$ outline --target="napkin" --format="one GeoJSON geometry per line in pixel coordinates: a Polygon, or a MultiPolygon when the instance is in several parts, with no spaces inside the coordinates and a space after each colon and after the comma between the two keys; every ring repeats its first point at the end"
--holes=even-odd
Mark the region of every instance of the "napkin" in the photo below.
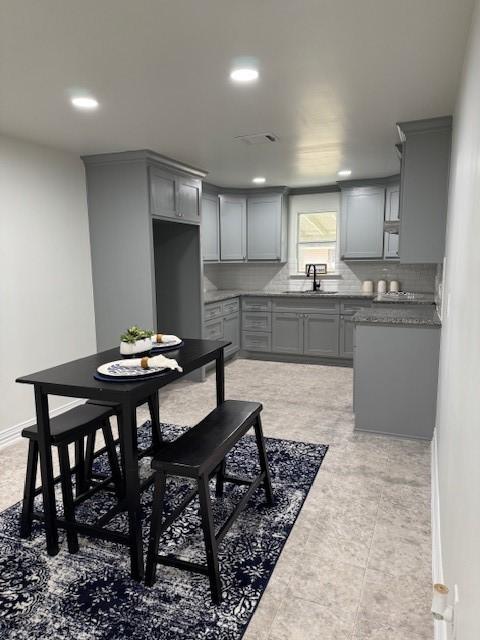
{"type": "Polygon", "coordinates": [[[152,336],[152,343],[157,343],[157,344],[174,342],[178,342],[179,338],[178,337],[174,335],[162,334],[155,334],[153,335],[152,336]]]}
{"type": "Polygon", "coordinates": [[[160,367],[167,368],[181,372],[184,370],[179,366],[176,360],[163,356],[162,354],[151,357],[134,358],[122,360],[122,366],[127,367],[141,367],[145,369],[148,369],[152,367],[160,367]]]}

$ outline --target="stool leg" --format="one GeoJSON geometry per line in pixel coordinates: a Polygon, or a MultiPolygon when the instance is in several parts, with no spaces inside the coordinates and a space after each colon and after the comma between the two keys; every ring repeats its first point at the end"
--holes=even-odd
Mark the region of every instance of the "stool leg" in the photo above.
{"type": "MultiPolygon", "coordinates": [[[[68,445],[60,445],[58,449],[60,468],[64,513],[64,517],[67,523],[75,524],[75,515],[71,477],[71,470],[68,449],[68,445]]],[[[77,532],[72,529],[67,529],[67,537],[68,549],[70,553],[76,553],[79,548],[77,532]]]]}
{"type": "Polygon", "coordinates": [[[216,497],[221,498],[224,492],[224,480],[226,473],[226,458],[220,463],[220,468],[216,476],[216,497]]]}
{"type": "Polygon", "coordinates": [[[86,451],[85,458],[85,483],[87,488],[90,488],[91,482],[93,462],[94,462],[95,443],[96,437],[96,431],[92,431],[87,437],[86,451]]]}
{"type": "Polygon", "coordinates": [[[78,440],[74,442],[75,452],[75,482],[76,488],[75,492],[77,498],[86,491],[85,471],[84,438],[78,440]]]}
{"type": "Polygon", "coordinates": [[[31,535],[33,507],[35,494],[35,489],[38,461],[38,445],[36,441],[30,439],[29,444],[26,475],[22,509],[20,524],[20,538],[27,538],[31,535]]]}
{"type": "Polygon", "coordinates": [[[159,411],[159,401],[158,392],[156,392],[148,398],[148,405],[150,413],[151,420],[152,436],[152,445],[155,452],[159,451],[162,441],[162,437],[160,424],[159,411]]]}
{"type": "Polygon", "coordinates": [[[268,505],[271,506],[274,504],[273,496],[270,473],[262,427],[260,415],[258,415],[255,422],[254,426],[257,445],[261,470],[266,475],[263,483],[266,495],[268,505]]]}
{"type": "Polygon", "coordinates": [[[156,472],[152,509],[151,522],[149,537],[149,544],[146,563],[145,583],[148,587],[154,585],[156,574],[156,556],[158,552],[158,546],[162,521],[163,507],[166,485],[166,474],[162,472],[156,472]]]}
{"type": "Polygon", "coordinates": [[[207,561],[209,579],[212,599],[215,604],[220,604],[222,597],[222,588],[219,570],[217,543],[215,536],[212,510],[209,487],[208,475],[203,475],[198,480],[198,484],[202,525],[207,561]]]}
{"type": "Polygon", "coordinates": [[[120,499],[123,495],[123,480],[117,456],[112,430],[110,422],[108,419],[102,424],[102,430],[107,450],[107,454],[111,470],[113,483],[114,483],[116,497],[120,499]]]}

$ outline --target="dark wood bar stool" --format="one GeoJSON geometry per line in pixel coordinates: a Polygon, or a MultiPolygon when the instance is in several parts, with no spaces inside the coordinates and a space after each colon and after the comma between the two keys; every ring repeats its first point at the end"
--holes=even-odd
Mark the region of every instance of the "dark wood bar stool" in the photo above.
{"type": "MultiPolygon", "coordinates": [[[[112,408],[85,403],[50,419],[51,445],[58,449],[60,476],[54,480],[61,483],[65,522],[75,524],[75,504],[88,498],[101,489],[113,483],[113,488],[118,499],[122,498],[123,482],[109,419],[114,413],[112,408]],[[100,429],[103,433],[111,474],[102,481],[94,484],[85,478],[85,470],[83,456],[83,440],[100,429]],[[68,445],[75,443],[75,467],[71,468],[68,445]],[[73,471],[76,475],[77,491],[74,500],[71,477],[73,471]]],[[[32,425],[22,430],[22,436],[29,439],[28,461],[20,526],[20,537],[25,538],[30,536],[33,520],[36,516],[33,509],[35,496],[41,492],[41,487],[35,488],[39,454],[37,425],[32,425]]],[[[73,528],[67,527],[68,550],[73,554],[78,550],[78,537],[73,528]]]]}
{"type": "Polygon", "coordinates": [[[259,403],[230,400],[221,404],[199,423],[173,442],[165,445],[158,456],[152,460],[152,468],[156,471],[149,544],[146,568],[146,585],[154,585],[157,563],[201,573],[209,577],[212,600],[216,603],[221,602],[222,592],[217,547],[256,489],[263,484],[269,506],[274,503],[260,415],[263,406],[259,403]],[[171,555],[157,555],[160,537],[198,493],[200,502],[200,512],[208,566],[181,560],[171,555]],[[234,477],[226,473],[224,461],[227,454],[252,426],[254,427],[260,463],[260,473],[253,479],[234,477]],[[216,533],[214,529],[209,481],[215,473],[217,477],[217,495],[222,494],[224,481],[249,487],[231,514],[216,533]],[[167,476],[176,476],[195,479],[196,486],[164,521],[162,517],[167,476]]]}

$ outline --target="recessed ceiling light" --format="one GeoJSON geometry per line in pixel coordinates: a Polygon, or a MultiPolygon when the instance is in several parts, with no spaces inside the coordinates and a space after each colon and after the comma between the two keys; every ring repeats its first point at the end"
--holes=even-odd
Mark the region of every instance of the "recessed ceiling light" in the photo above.
{"type": "Polygon", "coordinates": [[[84,110],[93,110],[97,108],[99,104],[97,100],[91,97],[82,96],[72,97],[71,102],[76,108],[84,110]]]}
{"type": "Polygon", "coordinates": [[[340,170],[337,175],[342,177],[346,177],[351,175],[352,171],[350,169],[346,169],[344,170],[340,170]]]}
{"type": "Polygon", "coordinates": [[[252,182],[256,184],[261,184],[265,183],[266,179],[267,178],[259,176],[252,179],[252,182]]]}
{"type": "Polygon", "coordinates": [[[258,79],[259,75],[258,70],[253,67],[242,67],[233,69],[230,74],[230,78],[234,81],[240,83],[245,83],[252,82],[258,79]]]}

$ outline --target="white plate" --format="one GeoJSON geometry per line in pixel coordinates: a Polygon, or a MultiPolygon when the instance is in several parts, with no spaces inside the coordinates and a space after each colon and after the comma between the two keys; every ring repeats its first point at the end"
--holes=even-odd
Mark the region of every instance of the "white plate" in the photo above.
{"type": "Polygon", "coordinates": [[[119,360],[111,362],[98,366],[97,370],[100,374],[111,377],[136,377],[147,376],[159,373],[167,369],[164,367],[151,367],[147,369],[144,369],[140,366],[133,367],[131,366],[125,366],[125,360],[119,360]]]}
{"type": "Polygon", "coordinates": [[[155,343],[157,342],[152,342],[152,349],[164,348],[168,348],[176,346],[182,343],[182,339],[178,338],[176,340],[167,342],[155,343]]]}

